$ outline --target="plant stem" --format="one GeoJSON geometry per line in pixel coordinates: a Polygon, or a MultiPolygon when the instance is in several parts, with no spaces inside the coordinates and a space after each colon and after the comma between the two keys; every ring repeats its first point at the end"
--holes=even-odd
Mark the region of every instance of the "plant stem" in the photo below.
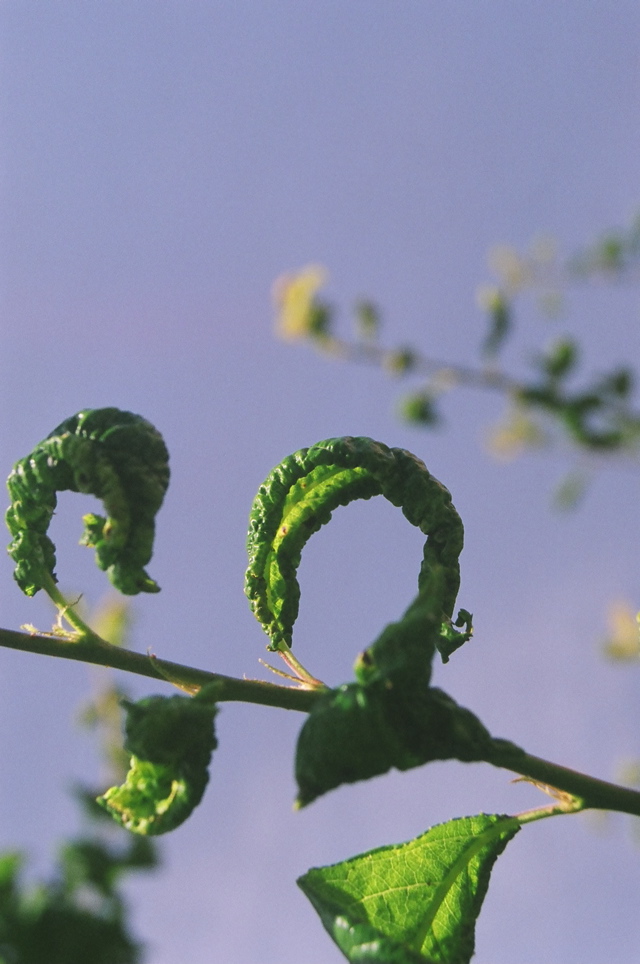
{"type": "MultiPolygon", "coordinates": [[[[236,678],[141,654],[114,646],[90,631],[90,636],[72,641],[53,634],[29,633],[0,629],[0,647],[105,666],[143,676],[165,683],[169,680],[174,684],[192,688],[215,682],[218,688],[217,701],[240,701],[309,713],[324,691],[320,689],[307,689],[279,685],[260,680],[236,678]]],[[[505,740],[494,739],[491,752],[485,758],[488,763],[517,773],[576,798],[576,805],[563,810],[561,805],[552,807],[553,812],[574,812],[578,809],[596,809],[617,811],[640,816],[640,792],[601,780],[532,755],[505,740]]]]}
{"type": "Polygon", "coordinates": [[[530,754],[506,741],[494,740],[494,754],[486,760],[496,766],[516,772],[537,782],[580,799],[583,805],[580,809],[596,809],[617,811],[640,816],[640,792],[605,781],[559,765],[530,754]]]}
{"type": "MultiPolygon", "coordinates": [[[[495,390],[502,393],[515,394],[524,387],[522,383],[498,371],[488,368],[474,368],[425,356],[417,351],[413,353],[411,374],[434,374],[443,373],[451,382],[452,386],[461,384],[473,387],[495,390]]],[[[349,362],[369,364],[383,368],[393,363],[397,350],[385,348],[374,343],[349,341],[333,336],[324,336],[311,339],[312,343],[318,350],[349,362]]]]}
{"type": "Polygon", "coordinates": [[[190,687],[216,682],[219,687],[218,701],[240,701],[300,711],[308,713],[320,695],[320,691],[279,685],[259,680],[234,678],[134,652],[112,645],[92,632],[89,641],[83,638],[72,641],[52,634],[28,633],[0,629],[0,646],[37,654],[75,660],[118,669],[164,682],[170,681],[190,687]]]}
{"type": "Polygon", "coordinates": [[[42,587],[49,596],[58,610],[60,620],[64,619],[75,629],[78,634],[78,638],[87,641],[94,641],[99,639],[93,631],[75,611],[74,604],[70,603],[58,588],[52,576],[48,573],[43,576],[42,587]]]}
{"type": "Polygon", "coordinates": [[[584,801],[579,798],[566,795],[566,799],[550,805],[533,809],[516,814],[515,817],[521,825],[530,823],[553,816],[566,815],[579,812],[585,808],[584,801]]]}

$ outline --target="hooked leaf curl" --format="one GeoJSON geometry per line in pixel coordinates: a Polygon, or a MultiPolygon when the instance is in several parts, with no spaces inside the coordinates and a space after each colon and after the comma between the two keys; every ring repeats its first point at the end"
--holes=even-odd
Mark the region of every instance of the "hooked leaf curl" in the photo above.
{"type": "Polygon", "coordinates": [[[158,586],[143,569],[151,558],[155,531],[155,517],[162,504],[169,481],[168,453],[161,435],[150,422],[138,415],[115,408],[84,410],[65,420],[27,456],[16,463],[7,482],[11,503],[5,517],[12,537],[8,550],[16,565],[14,576],[24,593],[31,596],[40,590],[48,576],[55,581],[55,547],[47,533],[57,502],[56,492],[65,490],[93,494],[103,502],[106,517],[90,513],[84,517],[85,529],[80,543],[95,548],[97,566],[106,572],[112,584],[124,594],[160,591],[158,586]]]}
{"type": "MultiPolygon", "coordinates": [[[[406,518],[427,536],[418,583],[419,592],[423,589],[435,566],[442,570],[444,581],[441,621],[448,624],[452,615],[460,579],[458,558],[463,547],[463,527],[448,490],[430,474],[422,461],[406,450],[390,447],[366,437],[340,437],[326,440],[294,453],[273,469],[260,488],[252,506],[247,546],[249,558],[244,587],[252,609],[270,638],[269,649],[276,650],[283,644],[291,646],[293,626],[298,614],[300,590],[296,575],[304,546],[310,537],[329,521],[333,510],[356,499],[383,495],[395,506],[401,507],[406,518]]],[[[442,654],[445,662],[450,649],[442,654]]]]}

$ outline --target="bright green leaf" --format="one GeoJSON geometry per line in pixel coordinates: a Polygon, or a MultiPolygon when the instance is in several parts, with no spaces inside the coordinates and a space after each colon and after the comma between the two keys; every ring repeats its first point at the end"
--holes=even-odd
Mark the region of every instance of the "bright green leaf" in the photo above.
{"type": "Polygon", "coordinates": [[[382,964],[409,964],[422,960],[435,964],[467,964],[474,952],[476,922],[486,893],[493,864],[520,828],[517,819],[509,816],[481,814],[477,816],[456,819],[434,827],[415,839],[403,844],[383,847],[330,866],[312,869],[297,882],[320,916],[324,926],[350,962],[370,961],[382,964]]]}

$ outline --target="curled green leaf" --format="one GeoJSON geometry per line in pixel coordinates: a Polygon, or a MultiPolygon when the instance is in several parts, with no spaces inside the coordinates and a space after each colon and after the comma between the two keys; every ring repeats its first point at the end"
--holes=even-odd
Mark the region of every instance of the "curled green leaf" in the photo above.
{"type": "Polygon", "coordinates": [[[330,520],[333,510],[356,499],[383,495],[395,506],[401,507],[406,518],[427,536],[418,584],[420,593],[435,566],[442,570],[443,578],[441,622],[450,621],[460,581],[458,558],[463,547],[463,527],[448,490],[430,474],[422,461],[403,449],[388,447],[367,437],[340,437],[319,442],[290,456],[274,468],[260,488],[252,506],[247,546],[250,559],[244,586],[252,608],[270,639],[269,649],[276,650],[283,644],[290,647],[299,606],[300,588],[296,577],[303,547],[311,536],[330,520]]]}
{"type": "Polygon", "coordinates": [[[106,517],[91,513],[84,517],[85,529],[80,543],[95,548],[97,566],[106,572],[113,585],[123,593],[155,592],[160,589],[144,570],[152,555],[156,515],[162,504],[169,480],[168,453],[161,434],[141,416],[114,408],[82,411],[64,421],[27,456],[16,463],[7,481],[11,502],[5,518],[12,537],[8,550],[15,563],[15,578],[25,595],[35,595],[49,577],[55,581],[55,548],[47,533],[57,502],[56,492],[65,490],[93,494],[103,502],[106,517]]]}
{"type": "Polygon", "coordinates": [[[193,698],[152,696],[135,703],[123,701],[127,712],[125,749],[131,754],[130,767],[124,784],[108,789],[97,801],[126,829],[144,835],[158,835],[171,831],[184,822],[201,800],[209,778],[208,769],[212,753],[217,746],[213,723],[217,709],[204,692],[193,698]]]}

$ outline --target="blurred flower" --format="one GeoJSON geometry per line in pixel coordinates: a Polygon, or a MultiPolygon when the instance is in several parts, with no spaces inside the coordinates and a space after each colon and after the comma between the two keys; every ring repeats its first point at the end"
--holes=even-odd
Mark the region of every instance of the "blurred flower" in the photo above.
{"type": "Polygon", "coordinates": [[[488,432],[486,442],[488,450],[496,457],[507,461],[516,457],[526,450],[533,448],[539,448],[546,444],[547,440],[540,426],[519,409],[515,409],[507,415],[507,417],[488,432]]]}
{"type": "Polygon", "coordinates": [[[638,623],[638,616],[633,608],[627,603],[623,601],[616,601],[610,605],[608,613],[608,633],[604,645],[605,654],[611,659],[622,661],[637,660],[640,655],[640,629],[638,623]]]}
{"type": "Polygon", "coordinates": [[[514,294],[529,286],[533,280],[530,265],[518,253],[513,247],[502,245],[493,247],[489,254],[489,264],[491,269],[499,278],[503,286],[510,294],[514,294]]]}
{"type": "Polygon", "coordinates": [[[319,304],[316,300],[316,295],[327,279],[327,271],[320,265],[308,265],[297,273],[284,275],[277,279],[273,287],[273,297],[277,312],[276,323],[277,333],[282,337],[290,340],[325,334],[329,319],[329,311],[326,305],[319,304]]]}

